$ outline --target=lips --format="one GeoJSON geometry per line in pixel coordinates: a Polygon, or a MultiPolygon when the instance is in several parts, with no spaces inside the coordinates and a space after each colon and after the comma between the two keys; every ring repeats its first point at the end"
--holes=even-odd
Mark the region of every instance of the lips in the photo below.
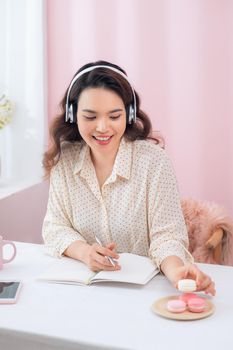
{"type": "Polygon", "coordinates": [[[94,138],[100,141],[107,141],[112,137],[110,136],[100,136],[96,137],[98,136],[93,136],[94,138]]]}
{"type": "Polygon", "coordinates": [[[93,137],[95,140],[99,145],[108,145],[106,144],[110,143],[111,139],[112,139],[113,135],[111,136],[93,136],[93,137]]]}

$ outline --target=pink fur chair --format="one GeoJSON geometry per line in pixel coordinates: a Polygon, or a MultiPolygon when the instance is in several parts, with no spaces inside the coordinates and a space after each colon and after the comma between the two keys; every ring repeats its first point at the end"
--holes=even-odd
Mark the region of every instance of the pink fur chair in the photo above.
{"type": "Polygon", "coordinates": [[[196,262],[227,265],[233,265],[233,221],[226,213],[224,208],[217,204],[208,202],[193,200],[195,199],[182,199],[181,202],[183,212],[189,236],[189,250],[196,262]]]}

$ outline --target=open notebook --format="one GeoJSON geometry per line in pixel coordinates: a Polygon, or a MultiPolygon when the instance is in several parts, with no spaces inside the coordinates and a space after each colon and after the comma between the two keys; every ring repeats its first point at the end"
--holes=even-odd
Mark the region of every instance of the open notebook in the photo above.
{"type": "Polygon", "coordinates": [[[121,270],[115,271],[108,271],[92,272],[87,266],[81,262],[70,258],[64,257],[55,261],[47,270],[38,277],[39,280],[61,283],[89,285],[98,282],[121,282],[139,284],[144,285],[158,273],[159,271],[148,257],[141,256],[129,253],[120,253],[119,263],[121,266],[121,270]]]}

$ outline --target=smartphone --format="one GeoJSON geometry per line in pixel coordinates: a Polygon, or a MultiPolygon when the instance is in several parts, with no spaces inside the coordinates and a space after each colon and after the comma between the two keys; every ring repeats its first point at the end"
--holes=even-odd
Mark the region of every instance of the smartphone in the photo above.
{"type": "Polygon", "coordinates": [[[11,304],[16,303],[22,284],[22,282],[18,281],[0,281],[0,304],[11,304]]]}

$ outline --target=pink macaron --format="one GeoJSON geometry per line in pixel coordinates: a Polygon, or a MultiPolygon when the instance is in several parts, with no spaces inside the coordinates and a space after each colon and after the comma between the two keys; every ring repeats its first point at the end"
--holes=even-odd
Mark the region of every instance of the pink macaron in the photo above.
{"type": "Polygon", "coordinates": [[[176,299],[174,300],[169,300],[167,303],[167,310],[173,313],[181,313],[185,311],[186,309],[186,304],[185,302],[181,300],[176,299]]]}
{"type": "Polygon", "coordinates": [[[185,302],[186,304],[187,305],[188,305],[188,301],[193,298],[197,298],[196,294],[192,293],[184,293],[179,296],[179,300],[181,300],[185,302]]]}
{"type": "Polygon", "coordinates": [[[206,304],[204,299],[199,297],[194,297],[196,298],[192,298],[188,300],[188,307],[189,311],[196,313],[200,313],[204,311],[205,310],[205,306],[206,304]]]}

